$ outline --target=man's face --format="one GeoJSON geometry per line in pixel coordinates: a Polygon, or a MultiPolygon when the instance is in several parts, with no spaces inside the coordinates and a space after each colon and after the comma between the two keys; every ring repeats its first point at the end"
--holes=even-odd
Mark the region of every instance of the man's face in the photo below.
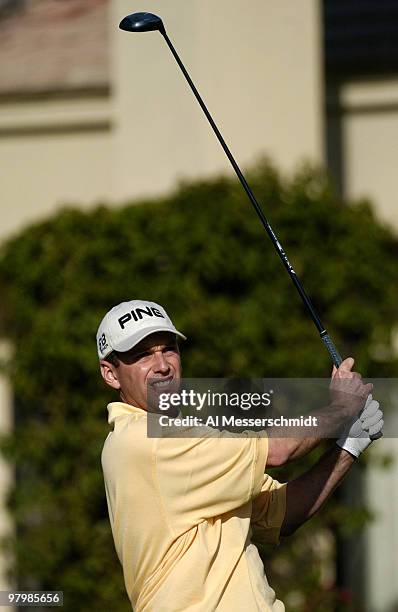
{"type": "Polygon", "coordinates": [[[168,332],[156,332],[143,340],[128,352],[118,354],[119,362],[117,367],[103,359],[100,363],[102,376],[107,384],[120,391],[120,399],[126,403],[147,410],[152,410],[148,405],[147,392],[148,384],[155,395],[166,392],[181,379],[181,365],[179,351],[175,335],[168,332]]]}

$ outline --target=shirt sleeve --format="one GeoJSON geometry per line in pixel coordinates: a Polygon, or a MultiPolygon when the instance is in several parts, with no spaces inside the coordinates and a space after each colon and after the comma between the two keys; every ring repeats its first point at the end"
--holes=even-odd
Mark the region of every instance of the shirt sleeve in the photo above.
{"type": "Polygon", "coordinates": [[[173,532],[181,532],[206,519],[214,518],[239,507],[260,494],[264,479],[264,473],[268,450],[268,442],[266,437],[233,436],[227,432],[218,432],[218,436],[195,438],[170,438],[158,439],[155,451],[155,476],[166,518],[173,532]]]}
{"type": "Polygon", "coordinates": [[[280,530],[285,516],[286,508],[286,490],[287,484],[282,484],[271,478],[268,474],[263,474],[263,483],[259,495],[253,500],[252,509],[251,525],[253,533],[253,538],[262,543],[275,544],[279,542],[280,534],[280,530]]]}

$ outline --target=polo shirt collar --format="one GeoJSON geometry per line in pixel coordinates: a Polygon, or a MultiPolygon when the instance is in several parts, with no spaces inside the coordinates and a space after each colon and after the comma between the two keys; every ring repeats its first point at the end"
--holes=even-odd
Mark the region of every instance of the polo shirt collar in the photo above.
{"type": "Polygon", "coordinates": [[[135,414],[133,415],[144,417],[147,413],[145,410],[122,402],[113,402],[107,405],[108,415],[108,423],[112,424],[119,416],[135,414]]]}

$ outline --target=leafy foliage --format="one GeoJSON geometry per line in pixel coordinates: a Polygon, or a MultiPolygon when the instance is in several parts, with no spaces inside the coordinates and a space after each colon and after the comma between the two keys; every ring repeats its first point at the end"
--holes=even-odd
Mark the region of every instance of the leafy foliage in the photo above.
{"type": "MultiPolygon", "coordinates": [[[[0,256],[0,281],[4,298],[1,328],[16,348],[9,369],[15,392],[16,420],[15,434],[3,442],[4,451],[17,465],[17,482],[9,502],[17,527],[17,539],[7,542],[14,552],[19,585],[64,590],[64,611],[129,610],[109,527],[99,455],[108,430],[105,407],[112,396],[99,379],[94,337],[99,321],[112,304],[135,298],[151,299],[164,305],[178,326],[190,337],[183,349],[184,375],[195,377],[328,376],[330,371],[329,359],[271,245],[235,179],[219,178],[180,185],[176,192],[158,201],[139,202],[115,209],[102,206],[89,213],[67,208],[51,219],[28,228],[5,245],[0,256]]],[[[398,240],[377,221],[370,205],[363,201],[350,206],[337,200],[322,172],[304,167],[291,181],[283,180],[270,164],[263,162],[249,172],[249,183],[264,206],[290,259],[343,355],[353,354],[364,375],[387,376],[397,371],[391,344],[392,330],[396,324],[398,240]]],[[[279,596],[295,601],[294,610],[320,609],[309,606],[326,582],[321,573],[315,535],[337,530],[351,512],[335,502],[309,528],[305,528],[274,552],[266,551],[266,562],[279,596]]],[[[332,609],[340,595],[331,590],[324,592],[323,610],[332,609]]],[[[293,472],[286,468],[279,477],[288,478],[293,472]]],[[[360,524],[365,517],[359,512],[355,524],[360,524]]]]}

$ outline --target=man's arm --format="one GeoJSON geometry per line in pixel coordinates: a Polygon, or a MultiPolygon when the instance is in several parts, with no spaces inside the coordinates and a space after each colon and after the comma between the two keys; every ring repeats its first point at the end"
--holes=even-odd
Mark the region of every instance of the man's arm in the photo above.
{"type": "Polygon", "coordinates": [[[316,513],[343,479],[355,460],[351,454],[336,445],[324,454],[318,462],[311,469],[287,484],[286,497],[286,511],[280,534],[287,537],[316,513]]]}
{"type": "Polygon", "coordinates": [[[304,456],[318,446],[323,439],[319,437],[306,438],[268,438],[268,449],[267,466],[269,468],[282,466],[291,461],[304,456]]]}
{"type": "MultiPolygon", "coordinates": [[[[349,424],[341,437],[336,441],[336,445],[326,452],[315,466],[296,479],[282,486],[274,480],[269,487],[262,488],[260,495],[253,500],[252,515],[253,535],[268,543],[276,542],[280,535],[284,536],[289,535],[316,513],[343,479],[345,475],[355,460],[373,442],[371,437],[381,433],[384,424],[382,412],[377,401],[369,397],[365,407],[358,419],[349,424]]],[[[268,480],[268,484],[271,479],[267,474],[264,483],[268,480]]]]}

